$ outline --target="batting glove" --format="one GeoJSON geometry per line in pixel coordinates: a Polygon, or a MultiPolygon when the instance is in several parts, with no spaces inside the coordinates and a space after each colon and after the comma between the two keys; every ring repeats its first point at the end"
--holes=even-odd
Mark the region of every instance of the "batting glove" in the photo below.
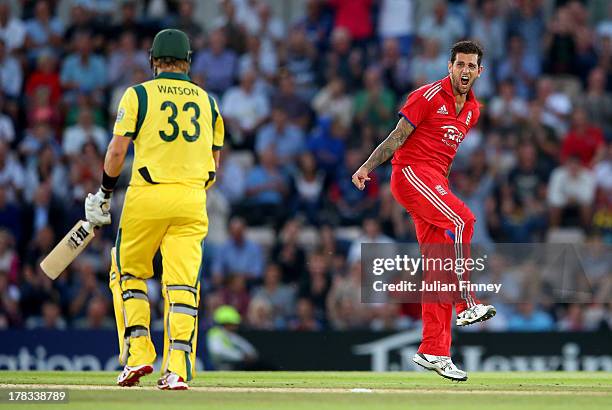
{"type": "Polygon", "coordinates": [[[102,190],[98,190],[96,194],[89,193],[85,201],[85,213],[87,221],[96,226],[106,225],[111,223],[110,205],[111,203],[111,194],[102,192],[102,190]]]}

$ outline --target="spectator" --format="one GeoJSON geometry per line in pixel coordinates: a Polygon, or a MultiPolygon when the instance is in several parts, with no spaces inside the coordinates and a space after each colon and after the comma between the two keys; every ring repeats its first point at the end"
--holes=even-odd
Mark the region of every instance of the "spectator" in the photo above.
{"type": "Polygon", "coordinates": [[[583,227],[587,227],[591,216],[591,208],[593,204],[595,191],[595,178],[591,172],[580,164],[580,157],[569,156],[564,165],[554,170],[551,176],[548,192],[548,203],[550,207],[550,224],[555,227],[560,225],[564,211],[570,208],[577,208],[580,223],[583,227]]]}
{"type": "Polygon", "coordinates": [[[67,327],[67,323],[61,315],[61,308],[57,302],[49,300],[44,302],[41,309],[41,316],[32,316],[26,321],[25,326],[28,329],[34,329],[39,328],[57,330],[65,330],[67,327]]]}
{"type": "Polygon", "coordinates": [[[295,204],[295,213],[304,215],[309,223],[314,225],[318,225],[320,219],[319,215],[322,209],[323,203],[322,203],[325,175],[323,171],[317,169],[315,158],[311,153],[307,152],[300,155],[298,163],[298,168],[294,176],[294,184],[296,193],[295,204]]]}
{"type": "Polygon", "coordinates": [[[312,101],[312,107],[316,112],[319,119],[339,120],[344,128],[349,128],[353,118],[353,102],[351,97],[346,92],[346,86],[344,80],[339,77],[335,77],[328,82],[326,86],[319,91],[314,97],[312,101]]]}
{"type": "Polygon", "coordinates": [[[9,283],[17,284],[20,279],[20,262],[15,247],[15,239],[9,231],[2,229],[0,232],[0,272],[6,273],[6,278],[9,283]]]}
{"type": "Polygon", "coordinates": [[[394,110],[396,102],[391,91],[386,88],[382,82],[380,69],[375,67],[371,67],[366,70],[364,78],[364,88],[356,94],[354,103],[355,111],[355,119],[361,126],[368,124],[372,126],[376,134],[383,134],[393,127],[395,121],[394,110]]]}
{"type": "Polygon", "coordinates": [[[279,265],[271,264],[267,266],[264,276],[263,285],[255,289],[253,293],[253,298],[252,305],[257,298],[266,301],[270,308],[270,316],[272,320],[273,328],[285,328],[287,319],[293,314],[295,307],[295,296],[293,288],[282,283],[282,275],[279,265]]]}
{"type": "Polygon", "coordinates": [[[148,71],[149,67],[148,57],[144,51],[137,49],[137,40],[133,32],[126,31],[120,37],[118,47],[111,52],[109,60],[108,81],[110,86],[124,88],[135,84],[134,77],[134,73],[139,70],[148,71]]]}
{"type": "Polygon", "coordinates": [[[506,30],[504,19],[500,15],[498,6],[495,0],[485,0],[480,4],[479,11],[472,9],[471,27],[471,37],[478,40],[482,46],[487,52],[488,59],[495,65],[506,57],[505,54],[506,46],[505,42],[506,30]]]}
{"type": "Polygon", "coordinates": [[[11,117],[3,113],[2,111],[4,104],[4,100],[1,94],[0,97],[0,142],[4,143],[9,144],[13,142],[15,138],[15,129],[11,117]]]}
{"type": "Polygon", "coordinates": [[[289,72],[285,71],[279,75],[279,77],[277,90],[271,98],[271,103],[272,107],[282,107],[287,113],[291,122],[302,130],[307,129],[310,119],[310,112],[307,100],[297,93],[294,77],[289,72]]]}
{"type": "Polygon", "coordinates": [[[262,150],[259,155],[260,164],[256,166],[248,173],[246,181],[246,195],[248,211],[248,215],[247,219],[252,223],[261,223],[266,221],[276,223],[281,222],[285,215],[286,210],[284,201],[285,197],[288,193],[288,180],[282,169],[279,165],[275,152],[271,150],[262,150]]]}
{"type": "Polygon", "coordinates": [[[415,2],[412,0],[382,0],[378,16],[378,22],[377,27],[378,37],[383,40],[383,50],[388,39],[393,39],[402,56],[406,56],[410,55],[414,38],[415,25],[414,16],[415,2]]]}
{"type": "Polygon", "coordinates": [[[603,67],[597,67],[590,72],[588,79],[588,84],[586,92],[582,98],[582,105],[585,109],[589,118],[591,119],[594,125],[603,129],[605,134],[608,139],[612,136],[612,93],[606,91],[606,75],[603,67]]]}
{"type": "Polygon", "coordinates": [[[9,52],[20,49],[24,46],[26,35],[26,27],[24,23],[21,19],[11,15],[11,7],[8,1],[0,2],[0,38],[5,44],[9,52]]]}
{"type": "Polygon", "coordinates": [[[269,104],[265,95],[255,87],[256,73],[250,70],[241,73],[240,85],[229,89],[223,96],[221,105],[221,109],[227,129],[231,135],[232,140],[234,144],[240,147],[248,148],[253,146],[256,131],[259,127],[267,118],[269,114],[269,104]]]}
{"type": "Polygon", "coordinates": [[[247,39],[247,49],[245,53],[241,55],[238,62],[239,72],[241,73],[248,70],[252,70],[260,73],[269,81],[276,75],[278,66],[276,53],[274,48],[270,47],[263,47],[261,39],[255,36],[252,36],[247,39]]]}
{"type": "Polygon", "coordinates": [[[76,52],[67,56],[62,66],[60,77],[62,86],[65,90],[64,97],[68,103],[75,103],[78,93],[84,93],[91,94],[98,103],[102,102],[103,92],[102,88],[107,85],[106,74],[107,70],[107,66],[103,57],[93,53],[91,35],[86,32],[81,32],[75,35],[74,45],[76,52]]]}
{"type": "Polygon", "coordinates": [[[86,142],[93,142],[99,152],[105,152],[108,142],[107,132],[102,127],[95,125],[92,110],[85,108],[79,112],[77,124],[66,128],[63,137],[63,150],[65,154],[71,157],[80,154],[86,142]]]}
{"type": "Polygon", "coordinates": [[[224,30],[220,28],[210,32],[209,43],[209,47],[198,53],[194,61],[191,71],[204,77],[207,85],[207,90],[218,95],[223,95],[232,85],[236,76],[238,65],[238,61],[236,52],[226,47],[226,34],[224,30]]]}
{"type": "Polygon", "coordinates": [[[361,246],[363,243],[374,244],[394,243],[393,239],[383,234],[381,231],[380,223],[374,218],[364,218],[362,226],[362,233],[352,243],[348,252],[347,260],[349,264],[357,263],[361,261],[361,246]]]}
{"type": "Polygon", "coordinates": [[[424,46],[421,54],[417,54],[411,64],[410,75],[412,82],[416,87],[439,80],[442,77],[448,73],[447,64],[448,59],[445,54],[440,51],[439,42],[436,38],[429,38],[422,41],[424,46]]]}
{"type": "Polygon", "coordinates": [[[244,198],[246,187],[246,172],[242,165],[237,161],[235,157],[231,155],[231,148],[225,146],[223,154],[221,157],[221,164],[216,177],[216,187],[219,191],[232,206],[236,205],[244,198]]]}
{"type": "Polygon", "coordinates": [[[292,284],[299,283],[306,275],[306,258],[304,249],[299,242],[299,235],[302,227],[301,222],[297,219],[290,219],[285,224],[271,252],[271,260],[274,261],[274,266],[280,270],[280,277],[285,284],[292,284]]]}
{"type": "Polygon", "coordinates": [[[239,273],[233,274],[226,278],[224,286],[220,291],[221,295],[221,300],[223,304],[233,306],[242,315],[246,315],[250,302],[250,295],[247,289],[247,277],[242,273],[239,273]]]}
{"type": "Polygon", "coordinates": [[[308,141],[308,149],[315,156],[317,163],[317,167],[323,170],[330,179],[337,174],[338,164],[344,163],[346,145],[345,141],[347,137],[348,130],[343,124],[340,118],[328,119],[330,118],[322,118],[308,141]]]}
{"type": "Polygon", "coordinates": [[[532,303],[522,303],[517,305],[516,311],[510,317],[508,321],[508,330],[512,331],[533,332],[550,331],[554,329],[554,322],[548,313],[537,307],[532,303]]]}
{"type": "Polygon", "coordinates": [[[313,304],[311,300],[305,297],[298,299],[295,318],[290,323],[289,328],[293,331],[320,331],[323,327],[322,323],[316,318],[313,304]]]}
{"type": "Polygon", "coordinates": [[[261,278],[263,271],[262,251],[259,245],[247,238],[245,232],[246,228],[245,221],[239,217],[235,217],[230,220],[229,227],[229,237],[226,243],[221,246],[214,258],[212,272],[215,283],[219,284],[223,278],[230,276],[244,276],[250,279],[254,279],[261,278]]]}
{"type": "Polygon", "coordinates": [[[44,121],[36,122],[31,129],[26,130],[26,134],[24,138],[18,146],[19,154],[25,158],[26,167],[36,163],[38,154],[44,146],[49,145],[53,150],[55,155],[60,156],[61,154],[61,148],[58,144],[53,131],[48,123],[44,121]]]}
{"type": "MultiPolygon", "coordinates": [[[[17,241],[20,242],[22,238],[21,217],[21,211],[19,207],[13,203],[10,202],[7,197],[7,187],[4,185],[0,185],[0,226],[8,230],[17,241]]],[[[24,239],[29,240],[29,237],[24,239]]]]}
{"type": "Polygon", "coordinates": [[[427,15],[420,23],[418,29],[418,35],[423,39],[436,39],[441,50],[449,50],[455,42],[464,36],[464,30],[460,20],[454,15],[448,13],[448,6],[446,1],[437,1],[434,7],[433,14],[427,15]]]}
{"type": "Polygon", "coordinates": [[[525,53],[528,59],[534,59],[541,62],[541,42],[531,40],[536,39],[542,39],[545,33],[546,28],[544,22],[542,3],[527,1],[522,1],[517,3],[509,10],[507,18],[507,28],[509,37],[518,36],[522,39],[522,43],[525,44],[525,53]]]}
{"type": "Polygon", "coordinates": [[[329,0],[329,4],[335,11],[335,17],[334,28],[344,28],[348,29],[352,39],[356,41],[358,46],[365,46],[367,42],[373,35],[372,0],[329,0]]]}
{"type": "Polygon", "coordinates": [[[263,151],[271,150],[275,152],[279,165],[290,168],[304,148],[304,139],[302,131],[296,126],[288,122],[288,116],[283,107],[277,106],[272,108],[271,119],[271,123],[262,126],[257,134],[255,145],[256,152],[261,155],[263,151]]]}
{"type": "Polygon", "coordinates": [[[196,4],[194,0],[180,0],[178,4],[178,14],[175,21],[172,26],[173,27],[187,33],[191,41],[192,48],[197,50],[203,48],[205,41],[203,29],[200,24],[196,21],[194,17],[196,14],[196,4]]]}
{"type": "Polygon", "coordinates": [[[605,148],[602,130],[589,122],[586,111],[580,107],[573,111],[572,120],[572,126],[569,132],[564,138],[561,147],[561,161],[564,162],[571,156],[575,156],[579,158],[583,166],[590,168],[602,158],[605,148]]]}
{"type": "Polygon", "coordinates": [[[46,144],[40,148],[37,154],[37,160],[31,162],[26,170],[25,177],[24,199],[28,202],[32,202],[35,194],[41,184],[50,184],[52,192],[57,198],[66,198],[69,188],[66,183],[68,176],[64,167],[59,161],[57,153],[52,146],[46,144]]]}
{"type": "Polygon", "coordinates": [[[310,43],[316,46],[317,50],[321,51],[327,48],[328,39],[332,29],[333,23],[331,13],[326,13],[323,9],[321,0],[306,0],[304,16],[297,21],[295,26],[302,28],[305,32],[306,36],[310,43]]]}
{"type": "Polygon", "coordinates": [[[277,324],[274,317],[272,305],[267,298],[255,296],[249,305],[247,315],[247,321],[250,328],[258,330],[266,330],[270,331],[276,329],[282,328],[282,325],[277,324]]]}
{"type": "Polygon", "coordinates": [[[336,208],[342,224],[356,224],[373,211],[378,193],[378,185],[375,173],[370,176],[371,180],[365,190],[355,190],[351,182],[350,177],[354,171],[362,161],[362,153],[358,150],[352,149],[347,152],[344,163],[340,168],[336,175],[329,192],[329,198],[336,208]]]}
{"type": "Polygon", "coordinates": [[[270,4],[263,2],[258,2],[256,5],[256,15],[246,20],[247,24],[247,29],[251,37],[259,37],[267,47],[271,48],[285,37],[285,28],[282,20],[272,14],[272,10],[270,4]]]}
{"type": "Polygon", "coordinates": [[[213,314],[215,326],[208,330],[206,337],[206,343],[213,365],[216,370],[239,370],[248,369],[251,364],[256,363],[258,355],[256,349],[245,339],[236,333],[241,322],[241,316],[235,309],[230,306],[224,305],[216,309],[213,314]]]}
{"type": "Polygon", "coordinates": [[[525,40],[521,37],[517,35],[510,37],[508,44],[508,51],[506,56],[500,63],[497,74],[498,79],[502,81],[512,81],[515,86],[517,96],[526,99],[532,97],[532,90],[536,80],[540,72],[540,63],[537,56],[525,53],[525,40]]]}
{"type": "Polygon", "coordinates": [[[57,49],[61,46],[63,31],[63,25],[57,17],[53,17],[50,8],[49,2],[45,1],[37,1],[35,6],[34,17],[26,22],[26,38],[25,45],[27,50],[29,50],[29,57],[36,58],[40,49],[46,46],[50,46],[57,49]]]}
{"type": "Polygon", "coordinates": [[[334,277],[332,286],[326,300],[327,309],[327,313],[330,323],[330,327],[336,330],[344,330],[365,327],[368,318],[366,305],[361,303],[361,262],[355,262],[351,264],[349,271],[344,275],[338,275],[334,277]]]}
{"type": "Polygon", "coordinates": [[[7,96],[13,98],[18,98],[22,88],[23,80],[23,75],[21,67],[17,59],[10,55],[6,47],[4,40],[0,39],[0,77],[1,91],[7,96]]]}
{"type": "Polygon", "coordinates": [[[19,327],[22,323],[22,313],[19,307],[21,294],[19,288],[15,285],[10,283],[5,272],[0,271],[0,329],[14,328],[19,327]]]}
{"type": "Polygon", "coordinates": [[[59,103],[62,93],[59,74],[57,72],[57,60],[53,54],[49,51],[45,51],[40,53],[38,57],[35,70],[28,76],[25,87],[25,94],[32,101],[39,92],[44,91],[48,97],[48,101],[51,106],[55,106],[59,103]]]}
{"type": "MultiPolygon", "coordinates": [[[[327,296],[330,288],[329,267],[325,255],[316,251],[309,254],[307,264],[308,276],[303,278],[299,286],[298,297],[307,299],[312,303],[314,310],[314,317],[320,320],[325,319],[326,303],[327,296]]],[[[301,307],[298,300],[298,315],[305,312],[300,312],[301,307]]]]}
{"type": "Polygon", "coordinates": [[[503,130],[509,130],[518,127],[526,118],[528,114],[528,106],[526,100],[516,95],[513,81],[507,80],[499,83],[499,95],[493,98],[490,105],[489,112],[494,126],[503,130]]]}
{"type": "Polygon", "coordinates": [[[572,103],[568,96],[564,93],[556,90],[555,83],[549,78],[540,78],[537,83],[537,90],[536,101],[542,105],[542,113],[541,122],[553,128],[558,135],[563,135],[567,130],[569,117],[572,111],[572,103]]]}
{"type": "Polygon", "coordinates": [[[16,201],[21,193],[24,184],[23,169],[21,165],[10,150],[8,145],[4,142],[0,140],[0,185],[4,186],[6,190],[7,199],[9,202],[16,201]]]}
{"type": "Polygon", "coordinates": [[[387,87],[391,89],[396,96],[402,95],[408,92],[410,87],[410,70],[408,58],[401,55],[400,50],[400,41],[394,38],[386,38],[382,44],[382,50],[380,60],[383,81],[387,87]]]}
{"type": "Polygon", "coordinates": [[[316,91],[316,71],[317,54],[315,48],[308,38],[304,29],[298,26],[291,29],[289,33],[286,45],[286,50],[281,58],[279,58],[281,65],[286,67],[287,71],[292,75],[295,83],[297,93],[309,101],[316,91]]]}
{"type": "Polygon", "coordinates": [[[556,13],[551,22],[544,41],[547,56],[546,57],[545,72],[552,75],[567,74],[573,74],[576,60],[575,27],[569,7],[564,6],[557,9],[556,13]]]}
{"type": "Polygon", "coordinates": [[[523,206],[533,207],[544,202],[543,193],[546,189],[546,184],[548,180],[548,175],[542,168],[537,160],[537,154],[535,146],[531,143],[523,143],[517,150],[517,165],[512,169],[508,175],[508,182],[514,194],[523,206]]]}

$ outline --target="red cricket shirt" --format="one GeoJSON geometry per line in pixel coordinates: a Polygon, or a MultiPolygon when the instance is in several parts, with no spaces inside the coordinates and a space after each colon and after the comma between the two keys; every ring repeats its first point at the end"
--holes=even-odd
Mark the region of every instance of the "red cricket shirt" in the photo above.
{"type": "Polygon", "coordinates": [[[480,105],[471,89],[468,94],[463,108],[458,115],[455,108],[455,99],[449,75],[441,80],[421,87],[410,94],[406,102],[399,112],[415,129],[404,144],[395,152],[391,164],[401,166],[413,165],[429,168],[441,174],[445,175],[456,154],[458,148],[470,128],[476,124],[480,115],[480,105]]]}

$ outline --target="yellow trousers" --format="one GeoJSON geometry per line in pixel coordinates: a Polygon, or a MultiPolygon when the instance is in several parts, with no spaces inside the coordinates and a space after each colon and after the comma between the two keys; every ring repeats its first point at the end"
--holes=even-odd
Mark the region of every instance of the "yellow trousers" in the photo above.
{"type": "Polygon", "coordinates": [[[130,366],[153,364],[157,355],[150,336],[150,309],[145,281],[153,276],[152,261],[157,250],[161,249],[163,270],[162,279],[162,291],[164,299],[164,346],[162,372],[173,371],[188,381],[195,375],[195,362],[202,250],[202,243],[208,231],[208,220],[206,212],[206,194],[204,189],[196,189],[176,184],[159,184],[147,186],[130,186],[127,190],[115,247],[113,248],[110,281],[117,325],[120,349],[119,361],[130,366]]]}

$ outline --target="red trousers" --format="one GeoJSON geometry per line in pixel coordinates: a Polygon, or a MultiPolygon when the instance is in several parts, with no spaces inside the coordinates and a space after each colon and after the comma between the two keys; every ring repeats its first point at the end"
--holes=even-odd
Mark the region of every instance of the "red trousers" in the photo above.
{"type": "MultiPolygon", "coordinates": [[[[447,178],[437,172],[424,167],[407,166],[403,167],[394,165],[391,180],[391,190],[394,197],[410,214],[415,224],[417,238],[423,256],[428,257],[440,256],[440,249],[447,249],[457,258],[469,258],[469,246],[473,233],[475,217],[466,205],[450,191],[447,178]],[[431,254],[436,245],[438,251],[431,254]]],[[[479,303],[473,292],[463,292],[454,300],[445,299],[441,302],[423,302],[422,307],[423,337],[418,351],[422,353],[445,356],[450,356],[452,315],[454,303],[458,313],[475,304],[479,303]]],[[[456,273],[457,277],[452,280],[468,280],[467,275],[456,273]]],[[[454,272],[446,272],[452,276],[454,272]]]]}

